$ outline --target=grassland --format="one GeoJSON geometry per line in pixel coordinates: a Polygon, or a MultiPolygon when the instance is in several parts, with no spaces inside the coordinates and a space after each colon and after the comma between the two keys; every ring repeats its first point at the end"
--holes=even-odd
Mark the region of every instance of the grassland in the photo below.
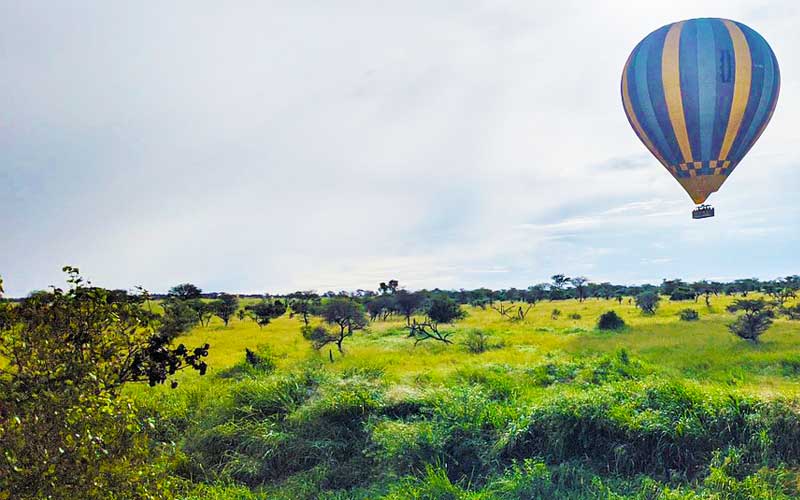
{"type": "Polygon", "coordinates": [[[281,317],[262,329],[253,322],[233,320],[227,328],[218,319],[178,339],[189,346],[209,342],[209,375],[198,380],[195,373],[178,374],[178,390],[134,388],[133,394],[159,423],[158,440],[176,443],[176,472],[191,481],[186,494],[192,498],[710,498],[791,498],[797,491],[796,475],[800,430],[796,401],[800,395],[800,323],[778,318],[757,346],[740,340],[728,332],[730,297],[713,297],[712,304],[663,301],[655,316],[643,316],[631,303],[601,300],[540,302],[523,321],[509,321],[491,309],[467,307],[468,317],[452,326],[454,345],[429,342],[413,346],[401,318],[377,321],[345,342],[345,354],[314,351],[301,335],[299,318],[281,317]],[[601,332],[595,326],[601,313],[614,309],[629,326],[618,332],[601,332]],[[492,349],[472,355],[462,343],[470,330],[487,332],[492,349]],[[243,364],[245,348],[257,349],[274,364],[262,373],[243,364]],[[680,322],[677,312],[690,306],[700,312],[700,321],[680,322]],[[556,320],[550,314],[556,308],[562,311],[556,320]]]}

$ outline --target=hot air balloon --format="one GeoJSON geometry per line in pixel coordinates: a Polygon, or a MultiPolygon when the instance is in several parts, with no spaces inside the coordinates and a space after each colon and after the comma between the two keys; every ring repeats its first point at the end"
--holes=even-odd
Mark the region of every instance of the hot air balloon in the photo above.
{"type": "MultiPolygon", "coordinates": [[[[622,74],[621,91],[624,108],[630,123],[640,140],[682,186],[696,204],[703,204],[710,195],[718,190],[760,137],[771,118],[778,99],[780,84],[780,73],[775,54],[762,36],[744,24],[725,19],[703,18],[669,24],[651,33],[637,45],[627,60],[622,74]]],[[[713,208],[703,205],[693,212],[694,219],[714,216],[713,208]]]]}

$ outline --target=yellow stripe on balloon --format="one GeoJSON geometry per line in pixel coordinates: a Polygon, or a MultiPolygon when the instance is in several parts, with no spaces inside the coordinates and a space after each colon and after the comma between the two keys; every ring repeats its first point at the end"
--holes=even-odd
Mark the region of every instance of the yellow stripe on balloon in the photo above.
{"type": "Polygon", "coordinates": [[[725,25],[731,37],[734,49],[735,75],[733,98],[726,132],[720,152],[719,158],[723,160],[727,159],[728,154],[739,131],[749,98],[752,72],[752,64],[749,47],[744,34],[736,24],[728,20],[723,20],[725,25]]]}
{"type": "Polygon", "coordinates": [[[628,59],[623,70],[622,81],[622,85],[623,103],[627,114],[635,130],[646,146],[651,152],[664,166],[668,166],[668,164],[654,146],[652,142],[649,138],[638,120],[635,112],[633,108],[628,89],[628,80],[627,76],[628,72],[628,68],[633,54],[628,59]]]}
{"type": "Polygon", "coordinates": [[[680,79],[679,55],[680,47],[680,35],[685,22],[681,21],[672,25],[666,36],[662,56],[662,78],[666,103],[671,124],[685,162],[693,162],[692,153],[686,125],[683,106],[680,79]]]}

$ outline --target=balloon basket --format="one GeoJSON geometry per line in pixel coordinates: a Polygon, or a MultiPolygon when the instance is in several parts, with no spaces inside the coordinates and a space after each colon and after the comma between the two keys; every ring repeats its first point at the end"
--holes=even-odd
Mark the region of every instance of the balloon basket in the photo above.
{"type": "Polygon", "coordinates": [[[692,219],[703,219],[713,217],[715,216],[715,210],[712,206],[708,205],[701,205],[696,208],[692,213],[692,219]]]}

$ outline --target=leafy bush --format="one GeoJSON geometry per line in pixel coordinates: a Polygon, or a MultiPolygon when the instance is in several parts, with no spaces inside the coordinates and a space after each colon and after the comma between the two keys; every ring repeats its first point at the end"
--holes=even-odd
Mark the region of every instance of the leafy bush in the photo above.
{"type": "Polygon", "coordinates": [[[666,478],[677,473],[689,479],[702,472],[704,464],[708,464],[716,451],[734,446],[741,447],[753,471],[766,461],[772,463],[799,459],[800,414],[787,403],[777,402],[766,403],[732,394],[720,395],[677,383],[636,383],[626,382],[622,385],[604,386],[578,394],[560,394],[533,406],[525,422],[504,437],[499,445],[501,458],[508,460],[539,456],[552,463],[583,459],[597,467],[618,474],[647,474],[666,478]]]}
{"type": "Polygon", "coordinates": [[[686,287],[677,287],[670,295],[670,301],[675,301],[694,300],[698,294],[690,288],[686,287]]]}
{"type": "Polygon", "coordinates": [[[223,378],[240,378],[244,376],[257,377],[267,375],[273,372],[276,367],[276,362],[275,357],[268,346],[261,346],[254,351],[248,348],[245,351],[245,359],[241,362],[227,369],[220,372],[219,376],[223,378]]]}
{"type": "Polygon", "coordinates": [[[689,308],[679,311],[679,317],[681,321],[695,321],[699,320],[699,314],[696,310],[689,308]]]}
{"type": "Polygon", "coordinates": [[[625,327],[625,322],[614,310],[605,312],[601,315],[598,321],[598,329],[603,330],[617,330],[625,327]]]}
{"type": "Polygon", "coordinates": [[[169,496],[167,480],[158,464],[144,430],[148,423],[141,420],[134,402],[122,392],[127,383],[146,381],[152,386],[165,382],[178,370],[189,367],[205,374],[208,345],[190,351],[182,345],[172,349],[165,336],[156,333],[160,319],[141,305],[146,296],[130,296],[87,285],[74,268],[65,267],[69,289],[38,293],[2,311],[0,326],[0,423],[0,498],[159,498],[169,496]]]}
{"type": "Polygon", "coordinates": [[[464,344],[468,352],[475,354],[479,354],[494,348],[499,348],[503,346],[503,342],[491,342],[490,337],[485,331],[478,329],[472,329],[467,332],[464,340],[464,344]]]}
{"type": "Polygon", "coordinates": [[[554,319],[558,319],[561,316],[562,312],[562,311],[556,308],[557,309],[553,309],[551,313],[551,319],[556,320],[554,319]]]}
{"type": "Polygon", "coordinates": [[[570,319],[574,320],[578,320],[582,319],[582,318],[581,314],[577,313],[572,313],[567,317],[570,319]]]}

